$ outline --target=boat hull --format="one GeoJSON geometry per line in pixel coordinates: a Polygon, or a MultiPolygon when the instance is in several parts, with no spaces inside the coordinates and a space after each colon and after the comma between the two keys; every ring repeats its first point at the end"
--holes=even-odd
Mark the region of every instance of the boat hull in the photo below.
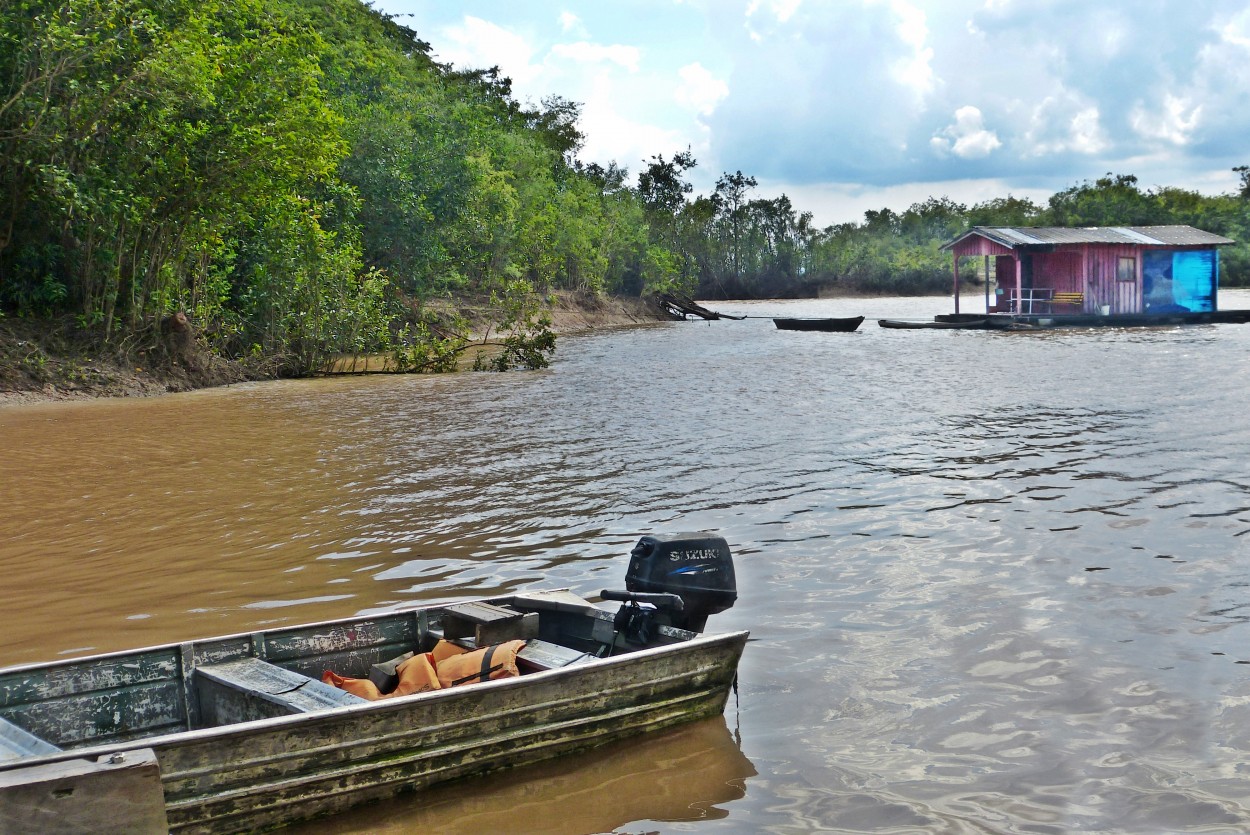
{"type": "MultiPolygon", "coordinates": [[[[310,676],[331,665],[355,674],[381,658],[394,657],[428,621],[416,613],[307,626],[260,636],[240,636],[0,671],[0,714],[66,750],[0,762],[0,785],[19,782],[23,768],[155,754],[169,832],[192,833],[251,831],[342,811],[356,805],[456,779],[538,761],[723,712],[748,633],[701,636],[671,630],[687,639],[554,669],[411,696],[210,727],[199,727],[207,714],[204,691],[195,686],[195,667],[249,656],[262,645],[273,662],[310,676]],[[123,719],[93,739],[66,718],[100,727],[118,717],[123,719]],[[146,722],[155,733],[136,730],[146,722]]],[[[575,615],[601,627],[611,614],[575,615]]]]}
{"type": "Polygon", "coordinates": [[[342,811],[355,805],[465,777],[538,761],[717,714],[723,710],[742,643],[731,636],[678,651],[670,650],[593,663],[567,672],[553,671],[355,709],[340,709],[311,721],[268,720],[196,739],[184,738],[150,743],[160,763],[170,832],[226,832],[245,831],[342,811]]]}
{"type": "Polygon", "coordinates": [[[853,332],[862,324],[864,317],[808,319],[794,318],[773,318],[776,327],[781,330],[830,332],[853,332]]]}
{"type": "Polygon", "coordinates": [[[890,329],[937,329],[960,330],[998,330],[1011,329],[1012,323],[1009,319],[999,323],[987,318],[952,321],[926,321],[922,322],[882,319],[877,321],[880,327],[890,329]]]}

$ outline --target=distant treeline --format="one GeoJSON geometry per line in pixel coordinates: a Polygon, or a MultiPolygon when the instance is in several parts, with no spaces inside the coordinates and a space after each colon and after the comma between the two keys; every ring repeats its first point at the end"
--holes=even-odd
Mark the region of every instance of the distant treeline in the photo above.
{"type": "MultiPolygon", "coordinates": [[[[819,229],[786,198],[754,199],[755,179],[740,172],[722,175],[711,195],[694,196],[686,175],[697,163],[689,152],[644,161],[635,185],[626,167],[580,163],[579,105],[555,97],[523,105],[497,70],[457,71],[436,62],[417,33],[357,0],[9,0],[0,7],[0,313],[21,316],[73,316],[113,346],[152,329],[171,313],[184,310],[211,348],[227,356],[276,356],[291,374],[309,370],[332,352],[385,350],[446,339],[447,327],[426,317],[435,300],[474,298],[488,304],[504,329],[532,323],[533,299],[553,289],[633,295],[670,291],[707,298],[796,296],[829,286],[890,293],[945,291],[950,287],[950,259],[939,246],[970,224],[1142,225],[1184,223],[1248,241],[1246,170],[1241,193],[1211,198],[1179,189],[1140,190],[1133,176],[1111,176],[1057,193],[1044,208],[1011,196],[968,208],[939,197],[902,212],[868,212],[863,222],[819,229]]],[[[1250,250],[1242,242],[1223,253],[1224,283],[1246,283],[1250,250]]]]}

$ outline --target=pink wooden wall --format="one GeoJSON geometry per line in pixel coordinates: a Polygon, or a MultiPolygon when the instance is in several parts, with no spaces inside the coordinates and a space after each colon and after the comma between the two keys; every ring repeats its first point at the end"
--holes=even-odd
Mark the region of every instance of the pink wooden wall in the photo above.
{"type": "Polygon", "coordinates": [[[1083,260],[1081,252],[1062,251],[1050,253],[1038,253],[1033,256],[1033,282],[1035,287],[1048,287],[1057,292],[1084,292],[1084,284],[1082,272],[1083,260]]]}
{"type": "Polygon", "coordinates": [[[1141,284],[1141,261],[1143,249],[1127,245],[1091,245],[1086,248],[1088,265],[1088,283],[1086,303],[1089,310],[1096,310],[1098,305],[1109,305],[1111,313],[1139,313],[1143,311],[1141,284]],[[1117,281],[1118,260],[1121,256],[1134,258],[1136,273],[1134,281],[1117,281]]]}
{"type": "Polygon", "coordinates": [[[1052,253],[1038,253],[1033,256],[1033,281],[1035,287],[1050,287],[1056,292],[1081,292],[1085,294],[1084,311],[1097,312],[1100,306],[1108,305],[1111,313],[1138,313],[1142,311],[1141,271],[1142,249],[1129,245],[1089,245],[1076,246],[1052,253]],[[1117,281],[1118,264],[1120,257],[1134,257],[1135,272],[1133,281],[1117,281]]]}

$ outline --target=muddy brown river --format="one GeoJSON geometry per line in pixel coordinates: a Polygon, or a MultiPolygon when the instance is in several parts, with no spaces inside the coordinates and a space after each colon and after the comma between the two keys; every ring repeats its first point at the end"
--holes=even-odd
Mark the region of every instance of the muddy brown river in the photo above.
{"type": "MultiPolygon", "coordinates": [[[[925,318],[951,309],[949,298],[722,303],[715,308],[760,319],[662,324],[563,338],[553,367],[543,372],[326,379],[240,386],[153,399],[0,408],[0,666],[533,588],[567,587],[588,595],[622,583],[628,551],[641,533],[712,529],[728,539],[736,557],[740,602],[708,627],[753,631],[725,717],[547,763],[370,806],[290,832],[747,833],[1240,833],[1250,828],[1250,325],[1009,333],[878,329],[874,318],[925,318]],[[768,316],[869,316],[854,335],[776,331],[768,316]]],[[[1250,291],[1224,291],[1221,308],[1250,308],[1250,291]]]]}

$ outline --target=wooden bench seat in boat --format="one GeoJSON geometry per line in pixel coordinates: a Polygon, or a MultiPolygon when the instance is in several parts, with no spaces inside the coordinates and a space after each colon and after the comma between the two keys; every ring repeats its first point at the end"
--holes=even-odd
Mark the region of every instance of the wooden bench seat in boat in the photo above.
{"type": "Polygon", "coordinates": [[[523,613],[501,606],[476,601],[467,603],[450,605],[444,608],[441,619],[444,638],[450,640],[472,638],[477,647],[481,647],[516,639],[528,639],[538,637],[538,613],[523,613]]]}
{"type": "Polygon", "coordinates": [[[0,762],[7,760],[46,754],[56,753],[63,750],[57,746],[47,742],[4,718],[0,716],[0,762]]]}
{"type": "MultiPolygon", "coordinates": [[[[510,608],[482,602],[472,602],[464,604],[453,604],[444,608],[441,617],[441,637],[465,649],[473,649],[518,639],[526,641],[526,646],[517,654],[517,662],[522,672],[534,672],[561,668],[592,658],[589,654],[539,639],[539,612],[519,612],[510,608]]],[[[585,601],[575,597],[580,609],[587,607],[585,601]]]]}
{"type": "Polygon", "coordinates": [[[1083,307],[1084,301],[1084,292],[1057,292],[1052,295],[1051,301],[1052,309],[1054,305],[1071,305],[1079,307],[1083,307]]]}
{"type": "Polygon", "coordinates": [[[330,685],[256,658],[248,658],[196,668],[196,686],[203,726],[210,727],[365,703],[365,700],[330,685]]]}
{"type": "Polygon", "coordinates": [[[525,647],[517,654],[517,663],[522,672],[534,672],[562,668],[593,659],[593,655],[575,650],[556,644],[536,639],[527,639],[525,647]]]}

